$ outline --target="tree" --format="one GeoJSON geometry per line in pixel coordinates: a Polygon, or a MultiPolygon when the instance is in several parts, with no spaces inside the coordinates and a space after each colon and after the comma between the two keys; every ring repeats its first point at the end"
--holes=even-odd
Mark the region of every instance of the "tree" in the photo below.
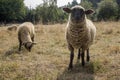
{"type": "Polygon", "coordinates": [[[85,0],[81,2],[81,4],[85,9],[89,9],[92,8],[93,5],[92,4],[90,1],[85,0]]]}
{"type": "Polygon", "coordinates": [[[61,8],[58,8],[57,4],[57,0],[48,0],[50,1],[46,0],[47,1],[44,0],[44,3],[41,5],[37,6],[36,11],[36,21],[39,22],[43,22],[41,23],[46,24],[51,23],[52,24],[64,21],[64,14],[61,8]]]}
{"type": "Polygon", "coordinates": [[[0,16],[1,14],[0,21],[4,22],[2,21],[8,22],[15,21],[18,20],[16,21],[20,21],[24,20],[25,12],[25,8],[23,0],[0,0],[0,16]]]}
{"type": "Polygon", "coordinates": [[[117,4],[120,5],[120,0],[116,0],[117,4]]]}
{"type": "Polygon", "coordinates": [[[98,7],[98,3],[103,0],[89,0],[92,4],[94,8],[97,8],[98,7]]]}
{"type": "Polygon", "coordinates": [[[116,1],[118,5],[118,16],[117,18],[119,21],[120,17],[120,0],[116,0],[116,1]]]}
{"type": "Polygon", "coordinates": [[[78,4],[77,0],[73,0],[71,6],[73,6],[78,5],[78,4]]]}
{"type": "Polygon", "coordinates": [[[31,8],[30,6],[30,8],[26,7],[25,12],[26,10],[26,14],[24,20],[25,21],[29,21],[35,23],[36,17],[36,10],[31,8]]]}
{"type": "Polygon", "coordinates": [[[98,20],[105,20],[103,21],[112,20],[116,20],[118,13],[118,7],[116,2],[112,0],[104,0],[100,2],[98,6],[98,12],[97,16],[98,20]]]}

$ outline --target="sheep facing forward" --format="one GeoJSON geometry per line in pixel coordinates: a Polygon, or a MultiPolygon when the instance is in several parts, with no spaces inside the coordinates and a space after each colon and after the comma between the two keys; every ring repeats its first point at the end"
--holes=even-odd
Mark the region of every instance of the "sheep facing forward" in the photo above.
{"type": "Polygon", "coordinates": [[[32,48],[34,44],[36,44],[34,41],[35,32],[34,29],[34,25],[30,22],[25,22],[19,26],[18,29],[18,33],[19,47],[19,51],[21,51],[21,48],[23,44],[28,51],[31,51],[31,47],[32,48]]]}
{"type": "Polygon", "coordinates": [[[66,38],[68,45],[68,49],[69,49],[71,53],[70,55],[70,59],[69,68],[67,69],[72,69],[73,67],[74,52],[74,48],[78,49],[78,59],[79,61],[81,55],[82,65],[83,67],[85,64],[84,58],[85,54],[85,51],[87,51],[87,58],[86,58],[88,62],[90,59],[89,52],[89,48],[92,43],[93,43],[96,33],[96,29],[93,23],[88,19],[87,19],[86,15],[93,13],[94,11],[90,9],[91,10],[86,10],[81,6],[77,6],[79,5],[72,7],[71,9],[69,8],[63,8],[64,11],[68,13],[69,13],[69,18],[66,30],[66,38]]]}

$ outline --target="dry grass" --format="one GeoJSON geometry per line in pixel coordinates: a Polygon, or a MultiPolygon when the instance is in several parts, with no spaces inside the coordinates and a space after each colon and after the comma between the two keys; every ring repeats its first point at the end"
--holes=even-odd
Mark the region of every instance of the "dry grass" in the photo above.
{"type": "Polygon", "coordinates": [[[7,27],[0,27],[0,80],[120,80],[120,30],[120,23],[118,22],[97,22],[99,23],[95,23],[95,24],[97,28],[97,33],[95,42],[91,48],[91,52],[90,57],[91,55],[91,61],[85,64],[87,65],[83,68],[80,63],[76,63],[77,54],[75,54],[74,63],[74,67],[72,71],[68,71],[67,69],[69,62],[69,52],[67,48],[67,44],[66,43],[64,33],[65,35],[65,25],[67,24],[45,25],[36,25],[35,32],[36,30],[36,36],[35,40],[39,43],[33,47],[32,52],[27,52],[23,46],[22,52],[17,52],[18,46],[17,33],[13,31],[7,31],[7,27]]]}

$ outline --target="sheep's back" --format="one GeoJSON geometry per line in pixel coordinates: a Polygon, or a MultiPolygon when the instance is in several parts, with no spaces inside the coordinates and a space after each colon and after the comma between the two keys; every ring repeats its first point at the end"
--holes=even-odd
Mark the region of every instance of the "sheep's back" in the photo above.
{"type": "Polygon", "coordinates": [[[94,40],[96,33],[96,28],[92,21],[88,19],[87,19],[86,23],[87,21],[87,27],[89,30],[89,34],[90,42],[88,43],[92,44],[94,40]]]}
{"type": "Polygon", "coordinates": [[[22,24],[18,27],[18,35],[21,39],[21,40],[23,43],[28,42],[32,42],[31,37],[33,37],[35,33],[34,30],[34,28],[33,24],[29,22],[26,22],[22,24]]]}
{"type": "Polygon", "coordinates": [[[34,29],[34,25],[33,24],[29,22],[26,22],[22,24],[18,27],[18,32],[21,33],[19,32],[23,33],[22,32],[27,34],[28,33],[31,35],[29,36],[33,36],[35,33],[34,29]]]}

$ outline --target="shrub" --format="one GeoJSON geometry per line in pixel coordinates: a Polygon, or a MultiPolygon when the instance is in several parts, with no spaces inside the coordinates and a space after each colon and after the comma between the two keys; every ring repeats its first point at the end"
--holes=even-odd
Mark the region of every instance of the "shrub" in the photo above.
{"type": "Polygon", "coordinates": [[[116,2],[112,0],[105,0],[101,1],[98,5],[97,16],[97,18],[99,21],[104,20],[104,21],[111,20],[116,20],[118,13],[118,6],[116,2]]]}

